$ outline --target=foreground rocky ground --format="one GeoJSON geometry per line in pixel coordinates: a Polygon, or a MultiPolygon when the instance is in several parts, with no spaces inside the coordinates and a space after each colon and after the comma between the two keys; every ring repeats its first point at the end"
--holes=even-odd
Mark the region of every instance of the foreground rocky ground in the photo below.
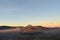
{"type": "Polygon", "coordinates": [[[26,33],[16,32],[1,32],[0,35],[0,40],[60,40],[60,32],[55,31],[57,32],[51,33],[39,32],[26,33]]]}
{"type": "Polygon", "coordinates": [[[0,29],[0,40],[60,40],[60,28],[50,28],[38,27],[32,27],[28,26],[30,27],[24,27],[18,28],[20,27],[16,28],[11,28],[9,29],[10,28],[6,29],[0,29]]]}

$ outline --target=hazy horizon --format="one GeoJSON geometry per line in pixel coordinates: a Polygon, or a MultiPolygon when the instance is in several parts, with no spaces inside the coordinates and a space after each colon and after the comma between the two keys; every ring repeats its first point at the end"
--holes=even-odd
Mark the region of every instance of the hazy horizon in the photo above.
{"type": "Polygon", "coordinates": [[[49,26],[60,26],[60,0],[0,0],[0,25],[4,25],[17,26],[24,26],[29,24],[36,25],[49,26]]]}

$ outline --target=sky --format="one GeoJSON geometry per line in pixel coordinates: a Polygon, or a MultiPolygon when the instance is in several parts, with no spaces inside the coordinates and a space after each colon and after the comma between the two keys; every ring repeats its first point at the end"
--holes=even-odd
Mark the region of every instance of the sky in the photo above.
{"type": "Polygon", "coordinates": [[[49,26],[60,26],[60,0],[0,0],[0,25],[8,25],[13,26],[11,25],[20,26],[18,25],[22,26],[30,24],[34,25],[38,25],[49,26]]]}

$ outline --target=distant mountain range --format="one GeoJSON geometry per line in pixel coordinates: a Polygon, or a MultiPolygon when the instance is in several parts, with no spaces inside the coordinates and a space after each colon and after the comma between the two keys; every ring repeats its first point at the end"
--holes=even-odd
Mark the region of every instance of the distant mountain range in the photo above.
{"type": "Polygon", "coordinates": [[[59,27],[51,28],[40,26],[42,25],[37,26],[27,25],[28,26],[23,27],[25,26],[19,26],[15,27],[11,26],[0,26],[0,30],[7,29],[19,28],[20,28],[20,32],[35,32],[40,31],[45,29],[46,30],[58,29],[60,29],[59,27]]]}

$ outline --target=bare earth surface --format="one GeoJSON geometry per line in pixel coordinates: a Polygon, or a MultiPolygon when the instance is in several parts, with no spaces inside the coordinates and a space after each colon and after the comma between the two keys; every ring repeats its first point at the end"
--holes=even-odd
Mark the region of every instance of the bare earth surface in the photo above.
{"type": "Polygon", "coordinates": [[[28,28],[26,29],[22,29],[21,31],[21,28],[10,28],[12,29],[8,29],[0,30],[0,40],[60,40],[60,29],[40,29],[38,30],[37,28],[36,32],[31,32],[34,31],[34,30],[28,28]],[[30,31],[29,32],[29,30],[30,30],[30,31]]]}
{"type": "Polygon", "coordinates": [[[11,28],[13,29],[8,29],[0,30],[0,32],[19,32],[20,30],[20,28],[11,28]]]}

